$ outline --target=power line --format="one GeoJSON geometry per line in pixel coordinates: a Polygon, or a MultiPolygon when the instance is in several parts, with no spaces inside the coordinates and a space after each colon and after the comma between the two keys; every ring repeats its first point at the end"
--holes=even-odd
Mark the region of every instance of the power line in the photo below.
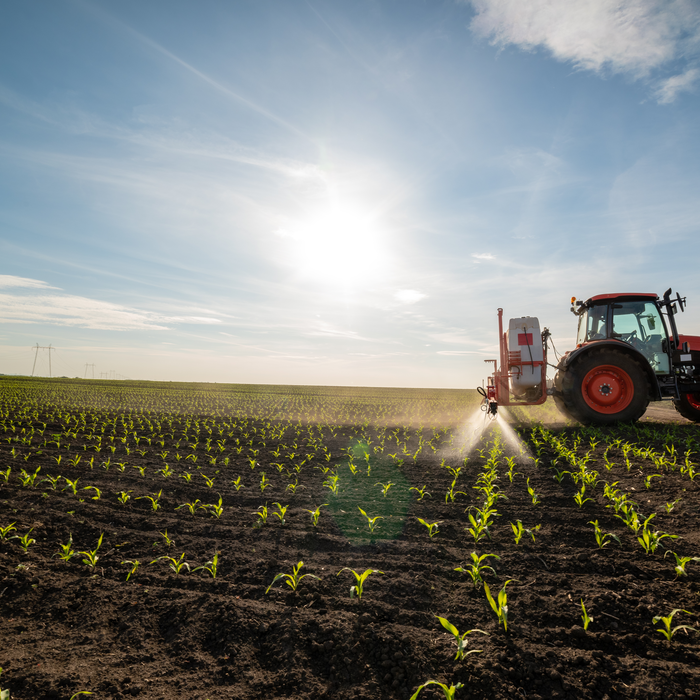
{"type": "Polygon", "coordinates": [[[48,346],[39,346],[37,342],[35,349],[35,357],[31,376],[33,377],[36,365],[37,358],[39,349],[49,350],[49,376],[52,377],[51,362],[51,352],[56,350],[56,348],[53,348],[51,344],[48,346]]]}

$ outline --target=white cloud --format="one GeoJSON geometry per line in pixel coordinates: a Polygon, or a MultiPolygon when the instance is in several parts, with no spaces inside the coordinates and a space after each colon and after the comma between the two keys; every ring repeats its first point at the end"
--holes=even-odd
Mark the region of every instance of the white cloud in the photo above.
{"type": "Polygon", "coordinates": [[[676,97],[680,92],[691,91],[700,77],[700,71],[696,68],[691,68],[681,74],[673,76],[661,82],[656,92],[657,101],[662,104],[668,104],[674,101],[676,97]]]}
{"type": "Polygon", "coordinates": [[[43,281],[7,275],[0,275],[0,289],[23,289],[27,291],[14,293],[0,293],[0,322],[21,324],[46,323],[62,326],[80,327],[98,330],[166,330],[170,325],[177,324],[210,325],[222,323],[219,319],[206,316],[167,315],[131,308],[117,304],[64,293],[58,288],[52,287],[43,281]],[[47,290],[57,290],[48,294],[47,290]]]}
{"type": "MultiPolygon", "coordinates": [[[[559,0],[470,0],[477,13],[471,24],[472,31],[489,39],[497,46],[513,44],[527,50],[545,46],[557,60],[571,62],[578,67],[595,71],[608,70],[640,78],[676,59],[683,59],[695,52],[700,44],[700,4],[691,0],[559,0]]],[[[670,102],[687,83],[676,89],[671,81],[668,90],[660,89],[663,98],[670,102]]],[[[694,81],[694,77],[684,79],[694,81]]]]}
{"type": "Polygon", "coordinates": [[[408,289],[403,289],[405,290],[400,290],[394,293],[394,298],[398,301],[402,303],[409,304],[413,304],[425,298],[426,298],[426,294],[416,290],[408,289]]]}
{"type": "Polygon", "coordinates": [[[495,260],[495,256],[493,254],[489,253],[482,253],[478,254],[474,253],[471,257],[477,260],[495,260]]]}
{"type": "Polygon", "coordinates": [[[55,289],[55,288],[40,280],[36,280],[31,278],[26,278],[10,275],[0,275],[0,288],[30,288],[55,289]]]}

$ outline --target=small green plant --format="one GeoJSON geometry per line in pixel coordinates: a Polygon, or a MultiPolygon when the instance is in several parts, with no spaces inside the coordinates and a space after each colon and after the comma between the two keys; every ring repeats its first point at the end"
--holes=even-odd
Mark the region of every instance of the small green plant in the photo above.
{"type": "Polygon", "coordinates": [[[201,507],[209,510],[210,514],[218,519],[220,519],[223,513],[224,508],[222,498],[220,494],[217,504],[209,504],[201,506],[201,507]]]}
{"type": "Polygon", "coordinates": [[[159,533],[164,539],[165,543],[168,548],[169,548],[176,543],[175,542],[168,534],[167,530],[166,528],[163,532],[159,532],[159,533]]]}
{"type": "Polygon", "coordinates": [[[598,519],[594,521],[589,521],[588,524],[592,524],[594,527],[594,532],[597,544],[600,549],[605,548],[609,542],[610,538],[614,540],[621,545],[619,537],[612,533],[603,533],[598,523],[598,519]]]}
{"type": "Polygon", "coordinates": [[[268,588],[266,589],[265,594],[267,594],[274,584],[281,579],[286,579],[285,583],[294,591],[296,591],[298,586],[302,579],[308,576],[321,581],[320,577],[310,574],[300,574],[300,570],[304,566],[303,561],[299,561],[297,565],[293,567],[293,571],[292,574],[281,573],[277,574],[268,588]]]}
{"type": "Polygon", "coordinates": [[[239,489],[246,487],[241,482],[241,477],[237,475],[236,479],[233,479],[231,483],[233,484],[237,491],[241,490],[239,489]]]}
{"type": "Polygon", "coordinates": [[[125,564],[131,567],[130,571],[127,575],[126,579],[127,583],[132,575],[136,575],[140,562],[137,560],[126,560],[121,562],[121,564],[125,564]]]}
{"type": "Polygon", "coordinates": [[[586,489],[585,484],[581,484],[581,488],[579,492],[578,491],[574,497],[574,500],[579,507],[582,508],[584,504],[588,501],[592,501],[594,499],[587,497],[585,497],[585,493],[586,489]]]}
{"type": "Polygon", "coordinates": [[[87,486],[82,489],[83,490],[94,490],[95,494],[95,495],[90,498],[93,500],[100,500],[101,496],[101,491],[98,487],[94,486],[87,486]]]}
{"type": "Polygon", "coordinates": [[[536,505],[542,501],[539,496],[530,485],[530,480],[529,476],[526,480],[528,493],[530,495],[531,499],[533,505],[536,505]]]}
{"type": "Polygon", "coordinates": [[[645,522],[640,536],[637,537],[639,543],[645,551],[647,555],[654,553],[658,547],[662,539],[666,538],[677,539],[678,536],[660,532],[661,531],[652,531],[648,528],[647,523],[653,516],[652,514],[645,522]]]}
{"type": "Polygon", "coordinates": [[[358,506],[358,509],[367,520],[368,527],[370,531],[370,533],[374,533],[375,530],[378,526],[377,520],[383,519],[383,516],[378,516],[372,517],[368,516],[364,510],[358,506]]]}
{"type": "Polygon", "coordinates": [[[350,598],[357,596],[359,603],[361,601],[364,590],[364,583],[369,576],[374,573],[381,574],[385,572],[373,569],[366,569],[361,575],[349,567],[345,567],[336,574],[339,575],[345,571],[349,571],[355,576],[356,584],[350,587],[350,598]]]}
{"type": "Polygon", "coordinates": [[[10,474],[11,474],[11,467],[8,466],[5,471],[0,471],[0,475],[4,478],[5,483],[8,483],[10,474]]]}
{"type": "Polygon", "coordinates": [[[192,502],[186,503],[180,505],[175,508],[176,511],[184,507],[186,507],[191,515],[194,516],[196,511],[201,507],[201,503],[200,499],[196,499],[192,502]]]}
{"type": "Polygon", "coordinates": [[[310,513],[312,525],[314,528],[317,527],[318,521],[320,517],[320,509],[329,504],[322,504],[314,510],[304,509],[310,513]]]}
{"type": "Polygon", "coordinates": [[[417,700],[418,697],[422,690],[431,685],[437,685],[444,693],[445,700],[454,700],[456,696],[456,691],[465,686],[460,682],[458,682],[454,685],[447,685],[441,682],[433,680],[430,680],[419,686],[415,693],[411,696],[410,700],[417,700]]]}
{"type": "Polygon", "coordinates": [[[439,525],[443,521],[438,521],[433,523],[429,523],[422,519],[423,518],[418,517],[417,520],[428,529],[428,534],[431,539],[439,533],[439,525]]]}
{"type": "Polygon", "coordinates": [[[218,558],[219,554],[218,552],[214,554],[212,561],[208,561],[203,565],[196,568],[192,570],[193,573],[200,570],[206,571],[215,579],[217,574],[218,564],[218,558]]]}
{"type": "Polygon", "coordinates": [[[103,537],[103,533],[101,533],[96,546],[94,550],[90,551],[80,551],[79,554],[85,557],[82,561],[86,566],[90,568],[94,571],[96,567],[98,559],[97,553],[102,543],[103,537]]]}
{"type": "Polygon", "coordinates": [[[669,615],[665,617],[661,616],[655,616],[652,620],[652,624],[663,623],[663,628],[657,628],[656,631],[662,633],[666,638],[669,645],[674,634],[680,630],[686,630],[697,631],[697,629],[688,625],[680,625],[672,628],[673,617],[678,613],[683,612],[690,615],[694,614],[686,610],[680,609],[673,609],[669,615]]]}
{"type": "Polygon", "coordinates": [[[324,480],[323,485],[329,489],[334,496],[338,496],[339,482],[339,476],[336,474],[327,476],[326,480],[324,480]]]}
{"type": "Polygon", "coordinates": [[[475,653],[482,653],[483,650],[472,650],[466,651],[467,643],[467,636],[476,631],[489,637],[489,634],[479,629],[472,629],[460,634],[456,627],[450,623],[447,619],[436,615],[437,618],[445,629],[454,636],[457,646],[457,653],[454,660],[461,660],[466,656],[475,653]]]}
{"type": "Polygon", "coordinates": [[[67,543],[63,544],[59,543],[60,551],[52,556],[58,556],[62,560],[68,562],[76,553],[72,548],[73,541],[72,534],[69,534],[69,539],[67,543]]]}
{"type": "Polygon", "coordinates": [[[123,491],[119,492],[118,496],[118,500],[121,505],[126,505],[128,501],[132,498],[128,495],[133,491],[131,490],[127,490],[129,491],[123,491]]]}
{"type": "Polygon", "coordinates": [[[20,545],[26,554],[30,546],[37,541],[29,536],[33,530],[32,527],[25,535],[21,536],[14,536],[13,539],[19,540],[20,545]]]}
{"type": "Polygon", "coordinates": [[[416,491],[418,495],[418,501],[422,500],[426,495],[430,497],[431,497],[431,494],[424,489],[426,489],[426,485],[425,484],[422,488],[412,487],[410,487],[409,491],[416,491]]]}
{"type": "Polygon", "coordinates": [[[215,477],[211,477],[211,478],[202,473],[201,475],[205,482],[208,488],[212,488],[215,480],[215,477]]]}
{"type": "Polygon", "coordinates": [[[185,556],[183,552],[178,560],[173,557],[165,555],[157,558],[150,562],[150,565],[158,561],[163,560],[169,562],[168,566],[177,576],[185,567],[189,573],[190,567],[188,563],[184,560],[185,556]]]}
{"type": "Polygon", "coordinates": [[[67,484],[63,490],[71,490],[72,494],[77,496],[77,485],[79,478],[72,480],[66,477],[63,477],[67,484]]]}
{"type": "Polygon", "coordinates": [[[498,593],[496,601],[491,594],[488,584],[484,581],[484,590],[490,606],[497,616],[499,623],[503,625],[504,631],[507,632],[507,624],[508,610],[506,586],[514,579],[510,579],[505,582],[502,588],[498,593]]]}
{"type": "Polygon", "coordinates": [[[667,513],[670,513],[681,500],[681,498],[678,498],[674,500],[665,504],[665,508],[667,513]]]}
{"type": "Polygon", "coordinates": [[[5,540],[7,539],[10,532],[12,531],[16,531],[15,525],[16,521],[4,527],[0,526],[0,539],[5,540]]]}
{"type": "Polygon", "coordinates": [[[289,505],[283,506],[278,502],[274,502],[273,505],[277,507],[277,511],[273,512],[273,516],[274,515],[278,517],[283,526],[285,522],[285,515],[289,505]]]}
{"type": "Polygon", "coordinates": [[[524,528],[521,521],[518,519],[515,524],[511,523],[510,524],[515,536],[515,544],[518,545],[523,535],[526,533],[531,537],[533,542],[535,542],[535,533],[541,528],[540,524],[531,529],[524,528]]]}
{"type": "Polygon", "coordinates": [[[262,494],[263,493],[266,487],[270,486],[270,482],[267,478],[265,472],[261,472],[261,479],[259,485],[262,494]]]}
{"type": "Polygon", "coordinates": [[[136,497],[136,500],[146,499],[150,501],[152,509],[155,513],[161,506],[159,502],[162,495],[162,489],[156,494],[149,495],[138,497],[136,497]]]}
{"type": "Polygon", "coordinates": [[[494,569],[490,566],[480,562],[492,557],[498,560],[500,557],[494,554],[488,553],[480,556],[474,551],[470,554],[472,561],[468,568],[459,567],[455,568],[455,571],[466,573],[471,577],[475,588],[478,588],[484,584],[483,572],[489,571],[495,575],[494,569]]]}
{"type": "Polygon", "coordinates": [[[257,511],[252,512],[260,518],[260,520],[256,521],[254,527],[258,527],[258,528],[267,523],[268,511],[267,504],[260,506],[257,511]]]}
{"type": "Polygon", "coordinates": [[[581,618],[583,622],[583,626],[584,630],[587,630],[590,623],[595,620],[591,616],[590,618],[587,612],[583,599],[581,599],[581,603],[582,613],[581,618]]]}
{"type": "Polygon", "coordinates": [[[674,568],[677,578],[684,576],[688,576],[685,568],[688,563],[692,561],[700,561],[700,557],[683,556],[683,558],[676,553],[671,550],[667,550],[664,555],[664,559],[670,552],[675,558],[676,564],[674,568]]]}
{"type": "Polygon", "coordinates": [[[376,485],[380,485],[382,490],[383,496],[385,498],[386,498],[388,493],[391,486],[396,485],[392,482],[389,482],[385,484],[380,482],[378,482],[374,484],[376,485]]]}
{"type": "Polygon", "coordinates": [[[644,476],[644,483],[646,488],[649,489],[651,485],[651,480],[654,478],[662,478],[663,474],[652,474],[644,476]]]}

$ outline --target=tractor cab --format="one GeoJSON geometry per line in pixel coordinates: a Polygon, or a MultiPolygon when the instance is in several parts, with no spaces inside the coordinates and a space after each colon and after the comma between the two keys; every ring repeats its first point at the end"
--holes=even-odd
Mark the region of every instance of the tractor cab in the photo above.
{"type": "Polygon", "coordinates": [[[577,338],[577,348],[601,340],[615,340],[631,346],[642,354],[657,375],[668,375],[671,370],[670,345],[668,332],[655,294],[625,294],[623,295],[599,295],[591,298],[584,302],[575,302],[571,309],[579,318],[577,338]]]}

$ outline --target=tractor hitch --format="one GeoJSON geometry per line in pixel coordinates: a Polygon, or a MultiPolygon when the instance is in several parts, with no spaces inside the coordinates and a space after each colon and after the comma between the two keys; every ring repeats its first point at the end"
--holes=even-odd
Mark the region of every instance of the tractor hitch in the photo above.
{"type": "Polygon", "coordinates": [[[477,387],[478,393],[482,395],[481,410],[486,412],[487,416],[493,420],[497,417],[498,403],[495,397],[495,387],[489,385],[485,390],[484,387],[477,387]]]}

